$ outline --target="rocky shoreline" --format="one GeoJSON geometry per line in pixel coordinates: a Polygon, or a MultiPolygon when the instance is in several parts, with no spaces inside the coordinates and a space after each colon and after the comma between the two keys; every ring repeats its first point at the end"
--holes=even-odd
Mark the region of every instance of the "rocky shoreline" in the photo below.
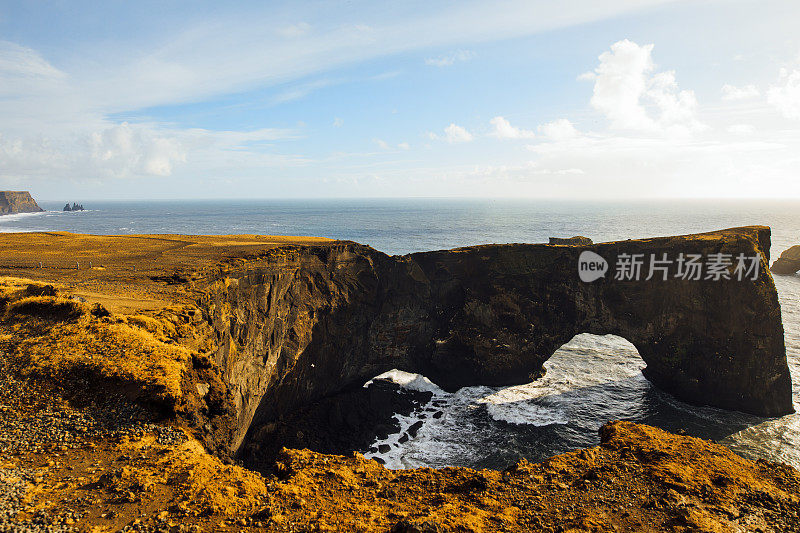
{"type": "MultiPolygon", "coordinates": [[[[256,236],[189,237],[183,236],[99,237],[57,234],[0,235],[0,464],[0,531],[380,531],[411,532],[470,531],[790,531],[800,529],[800,473],[790,467],[766,461],[748,461],[717,444],[626,422],[612,422],[601,429],[600,446],[556,456],[538,465],[522,461],[502,471],[455,468],[394,471],[348,450],[367,446],[372,435],[394,431],[390,413],[414,408],[426,399],[379,381],[364,390],[360,375],[305,402],[278,395],[283,414],[273,420],[261,413],[241,416],[256,386],[291,391],[315,382],[316,370],[337,377],[316,354],[354,349],[335,335],[354,331],[342,311],[377,288],[362,267],[399,269],[378,253],[351,243],[256,236]],[[68,256],[91,268],[64,269],[49,267],[68,256]],[[246,436],[244,449],[236,455],[236,435],[246,436]]],[[[451,252],[461,266],[476,254],[504,254],[507,267],[519,269],[518,251],[573,256],[573,247],[558,244],[548,248],[483,248],[451,252]]],[[[762,229],[670,240],[696,246],[757,246],[762,229]]],[[[440,255],[421,255],[400,264],[412,285],[435,276],[427,273],[430,258],[455,271],[440,255]]],[[[753,309],[771,302],[768,277],[750,302],[753,309]]],[[[386,344],[385,330],[364,329],[392,354],[402,344],[386,344]]],[[[396,325],[412,324],[417,318],[404,307],[395,317],[396,325]]],[[[492,308],[463,307],[492,321],[492,308]]],[[[365,368],[373,377],[391,359],[365,368]]],[[[396,327],[392,334],[407,339],[410,331],[396,327]]],[[[771,316],[762,312],[762,327],[769,327],[771,316]]],[[[662,246],[656,241],[625,246],[662,246]]],[[[445,288],[449,282],[440,269],[438,275],[445,288]]]]}

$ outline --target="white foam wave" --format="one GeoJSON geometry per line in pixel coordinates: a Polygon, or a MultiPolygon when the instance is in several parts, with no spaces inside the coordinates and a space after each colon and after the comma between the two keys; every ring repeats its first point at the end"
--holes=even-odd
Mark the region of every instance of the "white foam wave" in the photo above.
{"type": "Polygon", "coordinates": [[[0,216],[0,223],[11,223],[29,218],[41,216],[46,215],[53,212],[47,211],[41,211],[43,212],[25,213],[18,213],[3,215],[0,216]]]}
{"type": "Polygon", "coordinates": [[[410,390],[424,392],[431,392],[437,394],[445,393],[443,390],[427,378],[419,374],[411,373],[396,369],[392,369],[379,375],[365,383],[363,387],[367,387],[377,379],[389,380],[403,388],[410,390]]]}
{"type": "Polygon", "coordinates": [[[633,376],[642,379],[640,370],[643,365],[633,346],[622,339],[610,337],[578,336],[546,363],[547,375],[535,382],[502,389],[483,386],[465,387],[453,393],[447,393],[423,376],[395,369],[375,377],[390,380],[405,388],[433,392],[431,402],[407,416],[395,415],[401,429],[395,434],[374,442],[372,449],[377,451],[364,453],[368,457],[380,458],[388,468],[398,469],[431,466],[469,465],[484,459],[501,448],[514,448],[499,443],[517,436],[507,425],[486,425],[486,418],[519,426],[563,426],[581,422],[589,413],[584,412],[583,403],[604,402],[605,398],[595,398],[599,391],[607,390],[609,380],[624,380],[633,376]],[[408,432],[413,424],[419,424],[415,435],[408,432]],[[483,443],[494,443],[487,447],[483,443]]]}
{"type": "Polygon", "coordinates": [[[552,424],[568,424],[569,418],[564,410],[539,404],[535,399],[556,392],[555,389],[535,388],[528,386],[520,386],[507,388],[477,399],[477,403],[486,405],[488,414],[496,420],[518,425],[528,424],[538,426],[544,426],[552,424]]]}

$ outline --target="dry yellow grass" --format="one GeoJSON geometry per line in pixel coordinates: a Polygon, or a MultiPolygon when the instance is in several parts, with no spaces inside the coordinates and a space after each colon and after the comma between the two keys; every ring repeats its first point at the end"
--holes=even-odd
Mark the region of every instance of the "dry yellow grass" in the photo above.
{"type": "Polygon", "coordinates": [[[134,385],[151,399],[172,407],[178,405],[182,397],[181,378],[191,360],[191,352],[185,347],[171,343],[170,336],[175,334],[175,325],[163,319],[141,316],[130,317],[102,316],[108,314],[102,308],[59,296],[28,296],[28,294],[46,291],[43,284],[19,278],[1,278],[0,283],[0,298],[4,302],[5,312],[0,323],[3,335],[0,345],[16,364],[22,374],[57,378],[84,374],[134,385]]]}

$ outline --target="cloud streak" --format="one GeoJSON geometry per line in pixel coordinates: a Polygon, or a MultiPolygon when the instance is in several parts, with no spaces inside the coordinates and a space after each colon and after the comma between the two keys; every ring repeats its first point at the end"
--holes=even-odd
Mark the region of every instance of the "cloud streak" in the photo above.
{"type": "Polygon", "coordinates": [[[726,83],[722,88],[722,92],[723,94],[722,99],[728,101],[735,101],[752,99],[760,96],[760,91],[755,85],[751,84],[741,87],[737,87],[726,83]]]}
{"type": "Polygon", "coordinates": [[[474,57],[474,53],[467,50],[460,50],[455,53],[434,58],[428,58],[424,61],[426,65],[437,67],[446,67],[451,66],[458,62],[464,62],[468,61],[474,57]]]}

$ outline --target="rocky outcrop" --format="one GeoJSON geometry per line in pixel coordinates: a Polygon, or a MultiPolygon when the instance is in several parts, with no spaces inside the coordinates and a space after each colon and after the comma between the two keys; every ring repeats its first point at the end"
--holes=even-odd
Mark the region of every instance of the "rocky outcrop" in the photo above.
{"type": "Polygon", "coordinates": [[[82,204],[78,204],[74,202],[73,203],[71,207],[69,203],[65,204],[64,208],[61,210],[65,212],[78,211],[83,211],[85,210],[82,204]]]}
{"type": "Polygon", "coordinates": [[[275,512],[291,513],[290,523],[299,531],[330,528],[342,531],[432,532],[468,531],[481,532],[698,532],[711,533],[800,531],[800,472],[786,465],[743,459],[721,445],[686,436],[673,435],[657,428],[620,421],[607,424],[600,429],[600,446],[561,454],[536,465],[523,459],[503,471],[460,468],[389,470],[355,453],[349,457],[323,455],[307,450],[282,450],[276,468],[283,482],[273,484],[270,503],[275,512]]]}
{"type": "Polygon", "coordinates": [[[800,268],[800,245],[796,245],[784,251],[781,255],[772,265],[771,270],[773,274],[784,275],[794,275],[800,268]]]}
{"type": "Polygon", "coordinates": [[[277,420],[294,409],[360,383],[393,367],[423,374],[447,390],[478,384],[501,386],[529,382],[542,374],[545,360],[578,333],[617,334],[634,343],[647,366],[644,372],[651,383],[685,401],[770,416],[792,413],[791,388],[777,294],[768,269],[770,230],[765,227],[748,227],[697,235],[613,242],[587,246],[491,245],[390,257],[365,246],[347,242],[321,246],[286,246],[262,251],[229,261],[197,282],[204,295],[199,303],[217,336],[217,362],[235,398],[239,429],[231,446],[234,450],[268,440],[277,420]],[[720,279],[676,279],[677,259],[694,253],[701,257],[756,257],[757,276],[736,277],[733,264],[720,279]],[[630,257],[663,259],[664,253],[675,261],[664,280],[660,272],[648,280],[646,264],[639,280],[615,280],[614,266],[630,257]],[[579,255],[589,250],[611,265],[606,275],[588,284],[578,277],[579,255]]]}
{"type": "MultiPolygon", "coordinates": [[[[367,387],[358,385],[344,391],[310,403],[293,410],[268,427],[262,428],[261,433],[270,433],[270,438],[258,440],[258,454],[248,453],[246,467],[261,472],[270,471],[282,448],[309,449],[322,453],[349,455],[354,450],[364,450],[379,451],[377,447],[372,446],[376,439],[381,440],[401,431],[401,425],[395,415],[408,416],[422,409],[432,397],[432,393],[405,389],[390,381],[376,379],[367,387]]],[[[384,461],[379,458],[375,458],[379,463],[384,461]]]]}
{"type": "Polygon", "coordinates": [[[583,236],[572,236],[574,237],[565,238],[549,237],[549,244],[554,245],[571,245],[584,246],[593,244],[593,242],[590,238],[583,236]]]}
{"type": "Polygon", "coordinates": [[[23,213],[43,212],[43,211],[32,197],[28,191],[0,191],[0,215],[23,213]]]}

